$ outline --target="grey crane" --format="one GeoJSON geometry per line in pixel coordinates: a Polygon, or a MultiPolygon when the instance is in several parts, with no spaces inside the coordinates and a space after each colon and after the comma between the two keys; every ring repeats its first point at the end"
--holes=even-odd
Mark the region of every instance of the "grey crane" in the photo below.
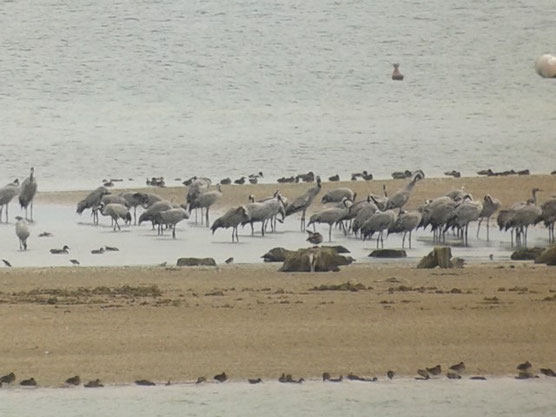
{"type": "Polygon", "coordinates": [[[372,201],[368,201],[366,205],[365,203],[358,211],[355,217],[352,222],[351,228],[354,234],[358,233],[362,225],[379,210],[376,204],[372,201]]]}
{"type": "Polygon", "coordinates": [[[311,216],[307,226],[317,223],[325,223],[329,225],[329,242],[331,242],[331,235],[332,225],[339,223],[348,212],[349,207],[347,204],[348,199],[344,197],[342,202],[344,207],[334,207],[326,208],[316,213],[311,216]]]}
{"type": "Polygon", "coordinates": [[[491,216],[500,208],[501,204],[500,200],[494,198],[489,194],[485,194],[483,201],[483,208],[479,216],[479,218],[476,237],[479,238],[479,234],[480,228],[482,222],[486,217],[487,241],[489,240],[489,224],[491,216]]]}
{"type": "Polygon", "coordinates": [[[407,234],[409,233],[409,248],[411,248],[411,241],[412,231],[417,228],[421,221],[422,217],[422,213],[419,211],[401,211],[398,215],[396,221],[388,230],[388,234],[395,233],[403,233],[402,242],[402,248],[406,247],[405,246],[405,239],[407,234]]]}
{"type": "Polygon", "coordinates": [[[412,191],[417,181],[421,180],[425,177],[423,171],[419,170],[414,173],[412,178],[409,183],[404,186],[404,187],[393,194],[389,198],[386,207],[388,209],[402,208],[408,201],[410,197],[412,191]]]}
{"type": "Polygon", "coordinates": [[[78,203],[76,212],[81,215],[85,209],[92,209],[93,222],[96,226],[98,223],[98,214],[97,210],[101,202],[103,196],[111,193],[106,187],[102,186],[93,191],[82,200],[78,203]]]}
{"type": "MultiPolygon", "coordinates": [[[[201,214],[204,207],[205,211],[205,219],[206,227],[209,227],[209,211],[212,205],[213,205],[223,196],[222,190],[220,184],[217,184],[217,190],[210,191],[206,190],[197,195],[195,199],[189,203],[188,208],[190,213],[194,209],[201,208],[201,214]]],[[[202,223],[202,217],[201,219],[201,225],[202,223]]]]}
{"type": "Polygon", "coordinates": [[[164,211],[159,212],[154,215],[154,219],[158,226],[158,231],[159,235],[163,235],[163,230],[164,226],[172,229],[172,236],[174,240],[176,237],[176,225],[183,220],[188,219],[189,215],[187,211],[181,207],[177,207],[179,208],[174,208],[164,211]]]}
{"type": "Polygon", "coordinates": [[[154,229],[155,221],[154,217],[156,213],[157,213],[171,209],[175,207],[169,201],[163,200],[154,203],[150,206],[141,214],[139,218],[138,225],[145,221],[151,221],[154,229]]]}
{"type": "Polygon", "coordinates": [[[284,217],[285,213],[279,193],[275,197],[262,201],[256,202],[253,195],[249,196],[250,203],[244,206],[246,207],[248,214],[248,218],[242,222],[242,226],[250,224],[253,236],[254,234],[254,223],[261,222],[261,233],[263,237],[265,235],[266,225],[270,221],[281,212],[284,217]]]}
{"type": "Polygon", "coordinates": [[[122,230],[118,223],[118,219],[122,219],[126,222],[131,222],[131,215],[128,207],[122,204],[112,203],[106,204],[101,201],[100,207],[100,211],[103,216],[109,216],[114,222],[113,230],[122,230]]]}
{"type": "Polygon", "coordinates": [[[330,190],[324,194],[321,200],[322,204],[331,203],[338,203],[342,202],[344,198],[346,198],[353,201],[355,193],[351,189],[347,187],[341,187],[330,190]]]}
{"type": "Polygon", "coordinates": [[[5,205],[6,211],[6,223],[8,223],[8,208],[9,204],[14,197],[19,194],[19,180],[15,179],[13,182],[8,184],[0,189],[0,221],[1,223],[2,212],[5,205]]]}
{"type": "Polygon", "coordinates": [[[459,189],[453,190],[444,195],[455,201],[460,201],[468,194],[465,190],[465,186],[463,186],[459,189]]]}
{"type": "MultiPolygon", "coordinates": [[[[127,207],[133,208],[133,213],[134,225],[138,224],[137,223],[137,219],[136,212],[138,206],[142,206],[147,200],[146,194],[142,193],[131,192],[127,192],[120,195],[125,199],[127,207]]],[[[156,196],[159,198],[161,197],[156,196]]]]}
{"type": "MultiPolygon", "coordinates": [[[[211,180],[207,178],[196,178],[191,184],[188,189],[186,197],[186,203],[188,206],[195,202],[199,196],[201,194],[208,191],[211,184],[211,180]]],[[[195,211],[195,224],[198,221],[197,216],[197,211],[195,211]]]]}
{"type": "Polygon", "coordinates": [[[27,250],[27,240],[30,236],[30,232],[28,224],[20,215],[16,217],[15,231],[17,236],[19,240],[20,250],[27,250]]]}
{"type": "Polygon", "coordinates": [[[222,228],[232,228],[232,242],[234,242],[234,236],[238,243],[239,241],[238,230],[238,226],[250,218],[247,210],[245,206],[239,206],[241,207],[232,208],[227,211],[224,215],[215,220],[211,228],[212,234],[214,234],[217,229],[222,228]]]}
{"type": "Polygon", "coordinates": [[[369,196],[376,205],[377,206],[379,210],[383,211],[387,209],[387,205],[389,200],[387,191],[386,186],[384,183],[382,187],[383,191],[383,196],[382,196],[371,194],[369,196]]]}
{"type": "Polygon", "coordinates": [[[473,201],[469,195],[466,195],[461,203],[455,207],[454,212],[453,223],[458,227],[461,232],[462,237],[464,242],[464,245],[468,245],[468,233],[469,223],[478,219],[481,213],[483,208],[483,204],[477,201],[473,201]]]}
{"type": "Polygon", "coordinates": [[[37,184],[36,180],[34,176],[34,169],[33,166],[30,170],[30,175],[22,183],[20,188],[19,197],[20,206],[25,209],[26,213],[26,219],[29,220],[28,215],[28,208],[30,205],[31,216],[30,220],[33,221],[33,200],[37,190],[37,184]]]}
{"type": "Polygon", "coordinates": [[[433,232],[433,240],[445,241],[445,227],[454,216],[454,211],[459,203],[454,201],[449,197],[443,196],[428,202],[423,209],[423,218],[421,224],[425,229],[430,224],[433,232]]]}
{"type": "Polygon", "coordinates": [[[380,242],[383,248],[384,244],[383,243],[383,233],[394,225],[397,219],[397,215],[395,211],[391,209],[381,212],[377,212],[368,219],[361,227],[361,234],[364,241],[368,237],[372,238],[373,233],[378,233],[377,240],[377,249],[380,242]]]}
{"type": "Polygon", "coordinates": [[[544,223],[548,230],[549,234],[549,243],[555,243],[554,227],[556,220],[556,197],[545,202],[540,206],[542,211],[542,215],[541,216],[544,223]]]}
{"type": "Polygon", "coordinates": [[[286,208],[286,216],[302,211],[301,222],[301,231],[305,230],[305,221],[306,211],[313,201],[316,195],[320,192],[321,188],[321,181],[320,177],[316,177],[317,185],[308,189],[305,193],[297,198],[290,204],[286,208]]]}
{"type": "Polygon", "coordinates": [[[527,246],[527,235],[528,227],[537,223],[539,218],[542,216],[542,209],[536,205],[533,201],[528,201],[526,205],[521,205],[515,208],[510,218],[505,225],[506,230],[513,227],[516,231],[516,242],[518,246],[527,246]]]}

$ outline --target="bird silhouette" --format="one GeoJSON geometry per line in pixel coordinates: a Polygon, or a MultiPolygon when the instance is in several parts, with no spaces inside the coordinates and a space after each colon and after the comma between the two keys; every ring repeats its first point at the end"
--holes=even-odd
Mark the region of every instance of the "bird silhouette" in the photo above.
{"type": "Polygon", "coordinates": [[[4,266],[11,267],[12,267],[11,263],[8,261],[4,259],[2,259],[2,262],[6,265],[4,266]]]}

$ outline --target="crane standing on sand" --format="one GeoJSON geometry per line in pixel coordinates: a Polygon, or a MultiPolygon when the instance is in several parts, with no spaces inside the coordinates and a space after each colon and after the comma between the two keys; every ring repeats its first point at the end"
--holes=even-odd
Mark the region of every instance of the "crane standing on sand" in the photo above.
{"type": "Polygon", "coordinates": [[[286,216],[302,211],[301,222],[301,231],[305,231],[305,221],[306,211],[313,201],[316,195],[320,192],[321,188],[321,181],[320,177],[316,177],[317,185],[309,189],[302,195],[296,199],[290,204],[286,208],[286,216]]]}
{"type": "Polygon", "coordinates": [[[15,179],[13,182],[8,184],[4,187],[0,188],[0,223],[1,221],[1,217],[4,206],[6,207],[6,223],[8,223],[8,208],[9,204],[14,197],[19,194],[19,180],[15,179]]]}
{"type": "Polygon", "coordinates": [[[33,200],[37,190],[37,184],[34,175],[34,169],[33,166],[30,170],[30,176],[23,181],[20,188],[19,196],[19,200],[21,207],[25,209],[26,213],[26,220],[33,221],[33,200]],[[30,220],[28,217],[28,207],[30,206],[31,216],[30,220]]]}

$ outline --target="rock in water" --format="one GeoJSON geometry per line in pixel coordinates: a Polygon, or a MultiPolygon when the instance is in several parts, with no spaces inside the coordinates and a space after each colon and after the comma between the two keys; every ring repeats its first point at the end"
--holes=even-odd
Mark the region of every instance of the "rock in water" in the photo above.
{"type": "Polygon", "coordinates": [[[376,249],[371,252],[368,256],[370,257],[383,258],[398,258],[407,257],[407,254],[405,250],[391,249],[376,249]]]}
{"type": "Polygon", "coordinates": [[[212,258],[179,258],[177,261],[177,266],[215,266],[217,265],[214,259],[212,258]]]}
{"type": "Polygon", "coordinates": [[[514,260],[535,260],[544,250],[544,248],[540,248],[537,247],[533,248],[525,248],[514,251],[511,255],[511,259],[514,260]]]}

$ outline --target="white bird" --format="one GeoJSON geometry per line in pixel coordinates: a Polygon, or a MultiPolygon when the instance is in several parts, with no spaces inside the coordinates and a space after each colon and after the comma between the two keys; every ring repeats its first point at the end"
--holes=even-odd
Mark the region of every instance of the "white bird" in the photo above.
{"type": "Polygon", "coordinates": [[[175,233],[177,223],[189,218],[188,212],[182,207],[177,207],[179,208],[174,208],[164,211],[159,212],[154,215],[154,220],[158,225],[158,233],[163,236],[163,230],[164,226],[168,227],[172,229],[172,236],[175,240],[176,236],[176,231],[175,233]]]}
{"type": "Polygon", "coordinates": [[[232,242],[234,242],[234,238],[239,242],[238,230],[238,226],[250,218],[247,210],[245,206],[239,206],[241,207],[232,208],[227,211],[224,215],[215,220],[211,228],[212,233],[213,235],[218,228],[232,228],[232,242]]]}
{"type": "Polygon", "coordinates": [[[554,56],[549,54],[545,54],[538,57],[535,61],[535,69],[538,75],[544,78],[556,78],[556,56],[554,56]]]}
{"type": "Polygon", "coordinates": [[[18,216],[16,218],[17,221],[15,227],[16,234],[19,238],[20,250],[27,250],[27,240],[30,235],[30,231],[27,223],[22,217],[18,216]]]}
{"type": "Polygon", "coordinates": [[[28,214],[27,212],[29,205],[31,210],[31,216],[30,220],[33,221],[33,200],[37,190],[37,184],[34,175],[34,169],[33,166],[30,170],[30,176],[23,181],[20,188],[19,197],[20,206],[25,209],[26,213],[26,219],[28,219],[28,214]]]}
{"type": "Polygon", "coordinates": [[[114,221],[114,225],[113,230],[116,231],[116,228],[121,231],[121,227],[118,223],[118,219],[122,219],[126,222],[131,222],[131,215],[129,212],[129,208],[124,205],[120,204],[114,203],[107,204],[101,203],[100,207],[100,211],[103,216],[109,216],[114,221]]]}
{"type": "Polygon", "coordinates": [[[8,208],[9,204],[13,198],[19,194],[19,180],[15,179],[13,182],[8,184],[0,189],[0,223],[1,221],[1,217],[4,206],[6,207],[6,223],[8,223],[8,208]]]}
{"type": "Polygon", "coordinates": [[[482,222],[486,217],[487,223],[486,221],[487,235],[487,242],[489,239],[489,225],[490,217],[500,208],[501,204],[500,200],[494,198],[488,194],[485,194],[483,202],[483,208],[479,216],[477,231],[477,239],[479,236],[480,227],[482,222]]]}

